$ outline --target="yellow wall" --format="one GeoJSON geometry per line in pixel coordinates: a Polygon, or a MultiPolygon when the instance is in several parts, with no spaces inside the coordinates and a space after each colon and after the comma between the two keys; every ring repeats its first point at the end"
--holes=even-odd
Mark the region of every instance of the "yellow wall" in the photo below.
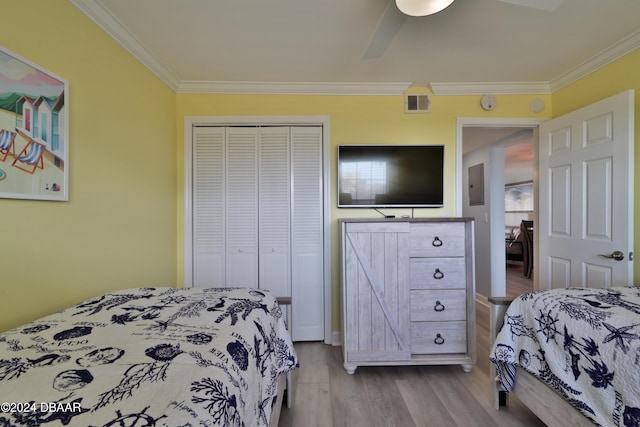
{"type": "MultiPolygon", "coordinates": [[[[554,93],[552,98],[554,117],[561,115],[629,89],[635,89],[635,143],[634,159],[635,171],[640,165],[640,151],[637,147],[640,136],[640,78],[640,48],[607,66],[554,93]]],[[[634,244],[636,252],[640,249],[640,174],[634,174],[634,244]]],[[[634,265],[634,283],[640,283],[640,262],[636,261],[634,265]]]]}
{"type": "MultiPolygon", "coordinates": [[[[445,144],[445,207],[440,209],[416,209],[415,216],[452,216],[456,214],[455,198],[455,168],[456,122],[458,117],[485,117],[548,118],[549,110],[538,115],[529,111],[529,101],[537,96],[497,96],[498,107],[491,112],[484,112],[479,105],[480,96],[433,96],[431,110],[429,114],[404,114],[404,96],[331,96],[178,94],[176,113],[180,135],[182,135],[185,116],[258,116],[262,115],[283,116],[328,116],[330,120],[331,166],[330,175],[331,183],[332,265],[332,323],[334,332],[340,329],[340,300],[337,219],[345,217],[379,217],[379,214],[369,209],[338,209],[335,179],[337,172],[337,146],[343,144],[377,143],[386,144],[400,143],[409,144],[445,144]]],[[[183,176],[183,138],[178,139],[178,202],[182,206],[184,185],[183,176]]],[[[178,273],[182,275],[182,243],[184,237],[179,227],[178,241],[179,261],[178,273]]],[[[411,214],[410,210],[398,210],[384,209],[388,214],[411,214]]],[[[182,213],[178,212],[179,226],[183,220],[182,213]]],[[[544,100],[549,105],[550,97],[544,96],[544,100]]]]}
{"type": "MultiPolygon", "coordinates": [[[[70,123],[69,136],[69,202],[0,199],[0,330],[4,330],[109,290],[138,286],[175,286],[176,270],[176,232],[175,93],[170,89],[78,10],[66,0],[23,0],[3,3],[0,45],[68,81],[69,93],[66,99],[70,123]]],[[[0,168],[12,167],[7,163],[0,163],[0,168]]]]}

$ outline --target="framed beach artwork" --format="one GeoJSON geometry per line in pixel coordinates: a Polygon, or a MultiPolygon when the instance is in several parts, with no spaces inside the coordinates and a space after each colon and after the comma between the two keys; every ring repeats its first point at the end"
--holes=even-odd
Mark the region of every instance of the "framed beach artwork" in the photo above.
{"type": "Polygon", "coordinates": [[[66,201],[68,196],[68,82],[0,46],[0,197],[5,198],[66,201]]]}
{"type": "Polygon", "coordinates": [[[505,187],[505,212],[528,212],[534,210],[533,181],[530,181],[508,184],[505,187]]]}

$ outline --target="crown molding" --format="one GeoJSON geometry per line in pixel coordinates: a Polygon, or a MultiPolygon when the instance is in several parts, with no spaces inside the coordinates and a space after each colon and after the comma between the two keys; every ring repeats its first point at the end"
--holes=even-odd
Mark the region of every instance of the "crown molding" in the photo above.
{"type": "Polygon", "coordinates": [[[112,15],[105,9],[99,1],[91,0],[70,0],[70,2],[95,23],[153,73],[168,86],[175,91],[179,85],[179,80],[172,71],[167,68],[134,36],[112,15]]]}
{"type": "Polygon", "coordinates": [[[550,85],[552,92],[556,91],[563,88],[585,76],[598,70],[633,51],[640,48],[640,30],[624,38],[583,63],[570,70],[551,81],[550,85]]]}
{"type": "Polygon", "coordinates": [[[181,81],[177,89],[177,93],[205,93],[228,94],[279,94],[304,95],[401,95],[410,87],[412,83],[376,83],[304,82],[243,82],[221,81],[181,81]]]}
{"type": "Polygon", "coordinates": [[[548,82],[488,82],[478,83],[472,82],[470,83],[430,83],[429,86],[434,95],[463,95],[498,94],[550,94],[550,86],[548,82]]]}

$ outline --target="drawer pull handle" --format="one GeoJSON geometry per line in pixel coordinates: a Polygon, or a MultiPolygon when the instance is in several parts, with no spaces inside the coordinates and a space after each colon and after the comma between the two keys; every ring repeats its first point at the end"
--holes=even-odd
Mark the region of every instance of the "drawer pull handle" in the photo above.
{"type": "Polygon", "coordinates": [[[441,312],[445,310],[445,306],[438,300],[435,305],[434,308],[435,311],[437,312],[441,312]]]}
{"type": "Polygon", "coordinates": [[[444,278],[444,273],[437,268],[436,269],[433,275],[433,278],[437,280],[440,280],[444,278]]]}
{"type": "Polygon", "coordinates": [[[435,339],[434,338],[434,342],[436,345],[440,345],[444,344],[445,341],[443,337],[438,333],[435,339]]]}
{"type": "Polygon", "coordinates": [[[442,239],[441,241],[438,236],[436,236],[433,241],[432,244],[432,246],[437,247],[439,247],[443,245],[442,239]]]}

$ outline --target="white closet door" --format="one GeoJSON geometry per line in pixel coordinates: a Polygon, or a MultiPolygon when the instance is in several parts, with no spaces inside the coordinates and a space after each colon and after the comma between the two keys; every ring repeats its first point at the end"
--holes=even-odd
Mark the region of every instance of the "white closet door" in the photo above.
{"type": "Polygon", "coordinates": [[[259,278],[260,288],[269,290],[276,296],[291,296],[290,206],[291,192],[290,165],[289,127],[269,127],[260,129],[259,134],[260,144],[259,193],[259,214],[258,219],[259,241],[259,278]]]}
{"type": "Polygon", "coordinates": [[[193,285],[197,287],[225,287],[225,247],[224,243],[225,225],[225,129],[220,127],[194,127],[193,132],[193,195],[192,199],[193,225],[193,285]]]}
{"type": "Polygon", "coordinates": [[[292,251],[292,339],[298,341],[324,340],[324,293],[323,260],[323,230],[322,127],[291,127],[292,192],[292,225],[291,229],[292,251]]]}
{"type": "Polygon", "coordinates": [[[256,128],[230,127],[226,130],[226,198],[225,208],[226,228],[226,285],[230,287],[258,287],[258,232],[257,228],[258,206],[258,140],[256,128]]]}

